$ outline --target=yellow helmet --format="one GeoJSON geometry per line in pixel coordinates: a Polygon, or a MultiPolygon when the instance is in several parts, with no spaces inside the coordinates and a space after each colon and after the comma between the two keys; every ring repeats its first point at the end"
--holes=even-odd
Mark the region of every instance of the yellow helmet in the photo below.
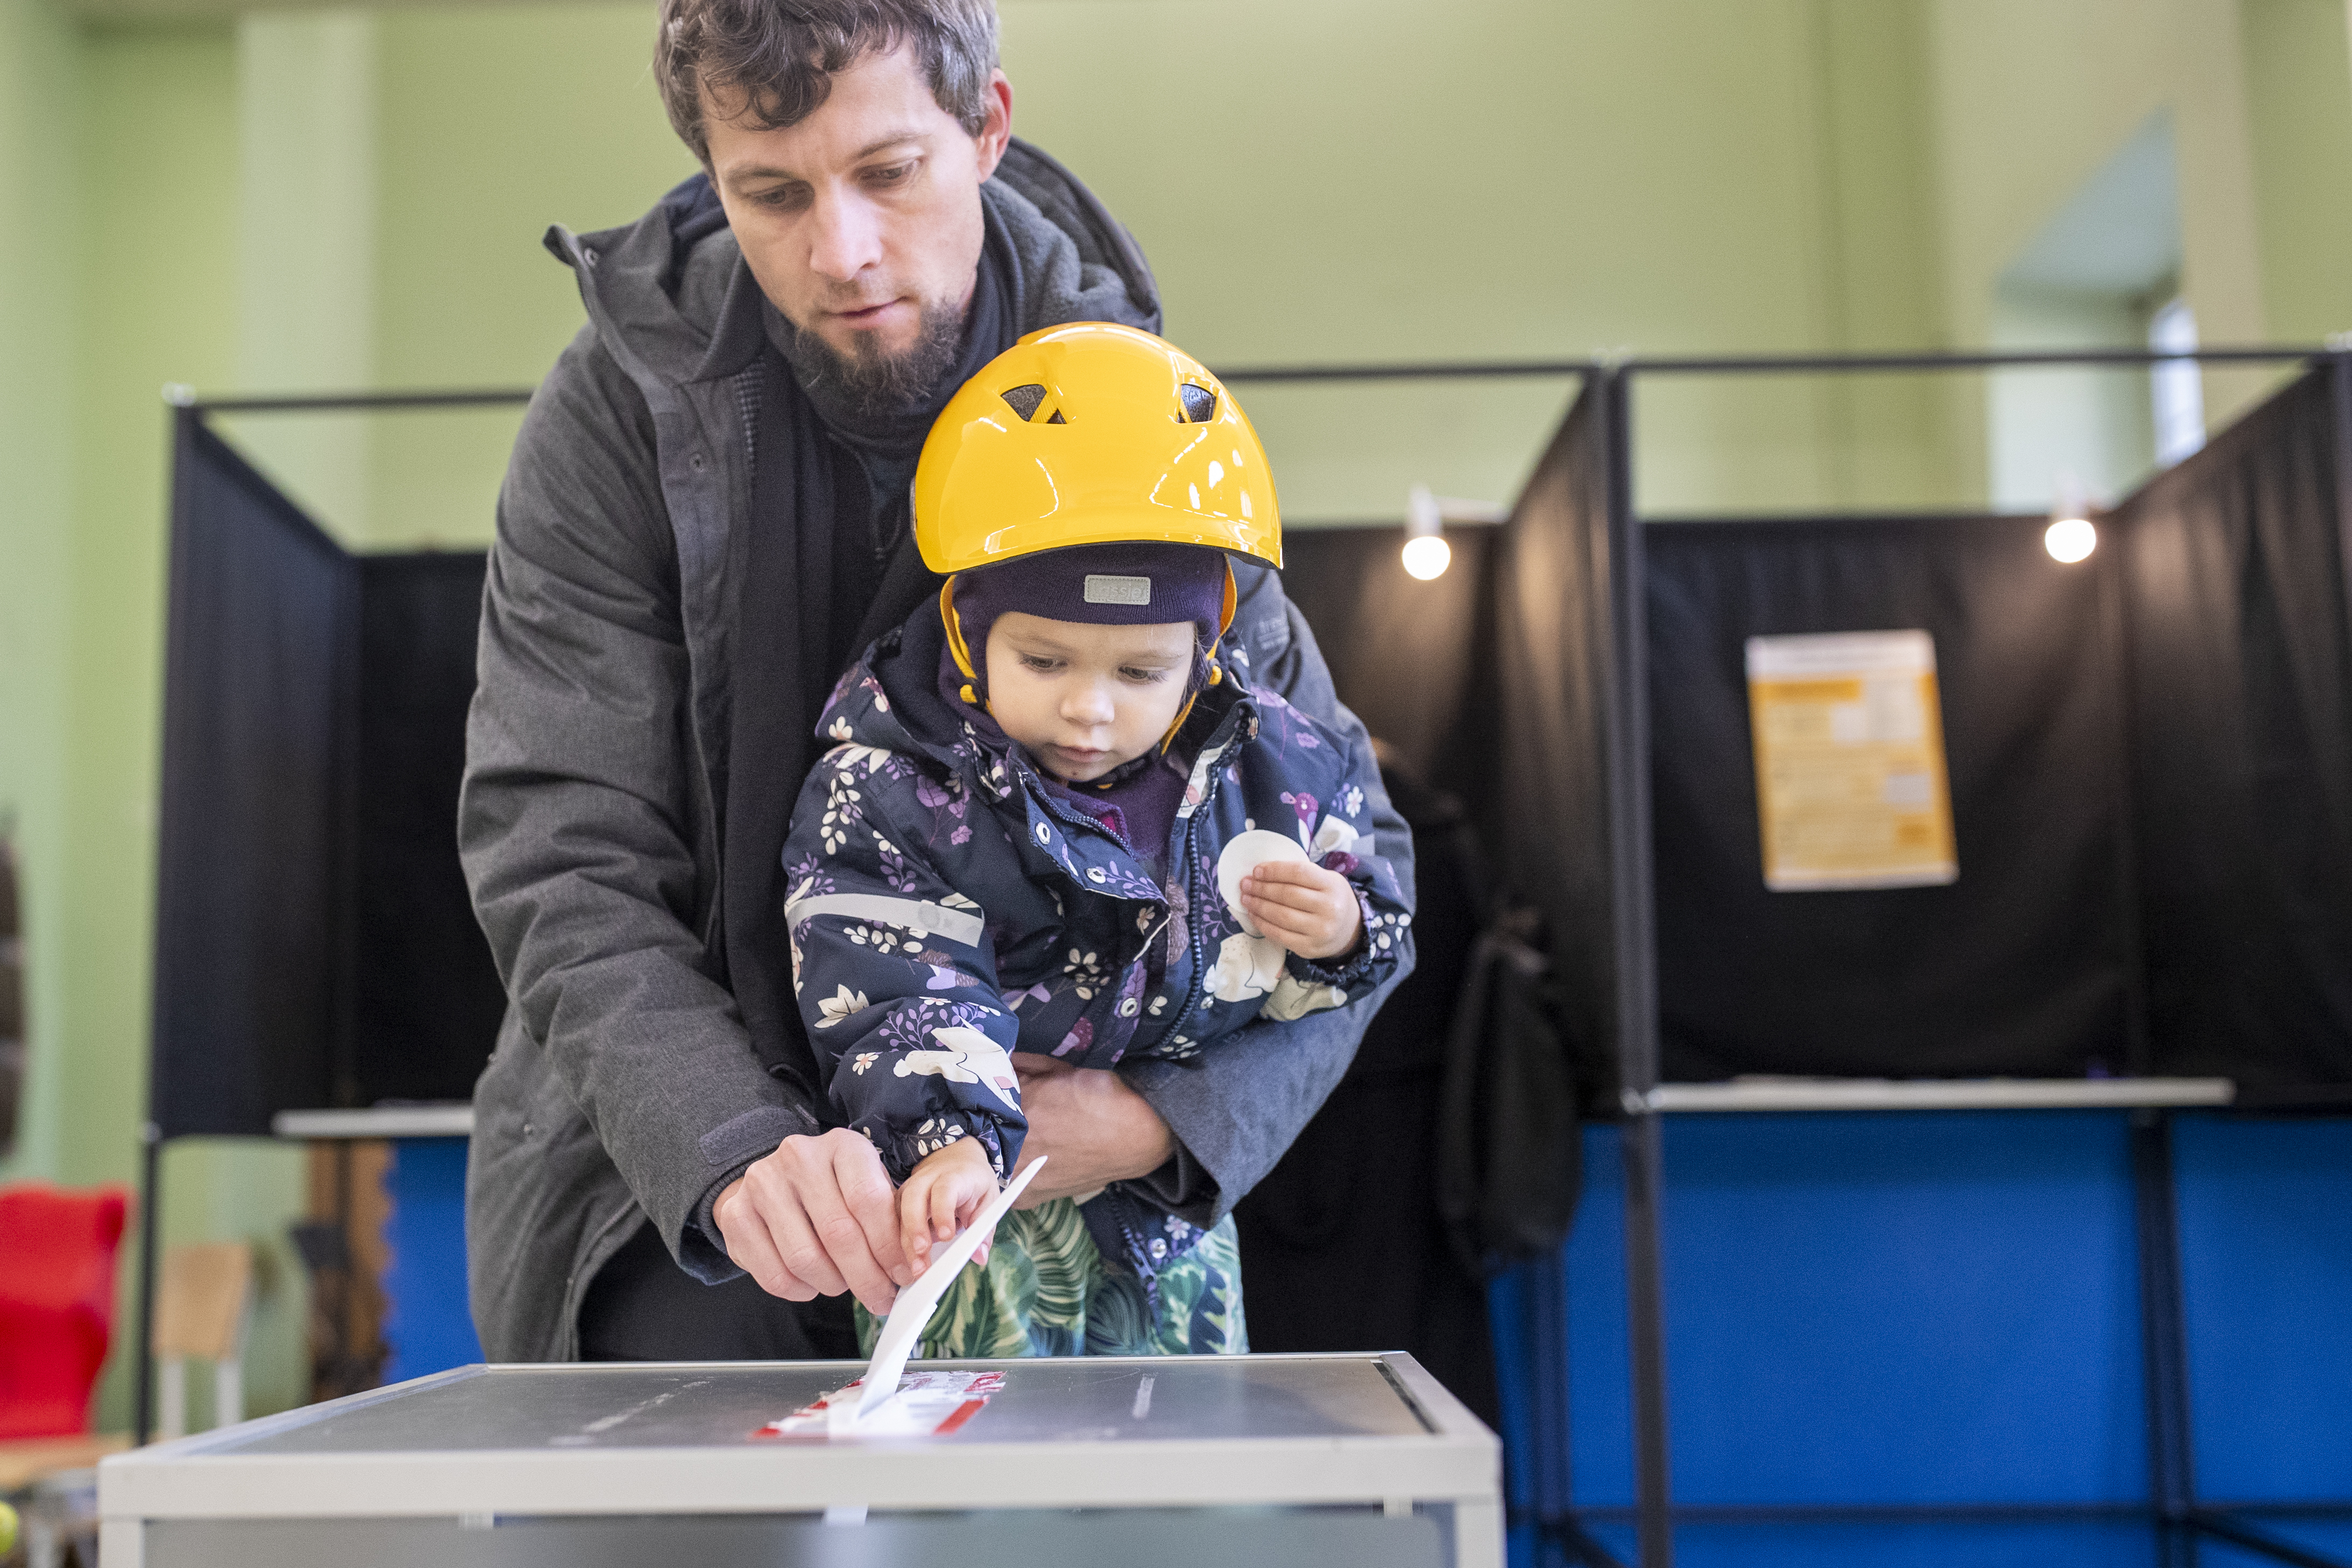
{"type": "Polygon", "coordinates": [[[1149,541],[1196,544],[1282,564],[1277,497],[1262,445],[1236,401],[1201,363],[1154,335],[1116,324],[1081,321],[1028,333],[963,385],[936,420],[922,450],[913,486],[916,539],[927,567],[949,575],[1030,553],[1084,544],[1149,541]]]}

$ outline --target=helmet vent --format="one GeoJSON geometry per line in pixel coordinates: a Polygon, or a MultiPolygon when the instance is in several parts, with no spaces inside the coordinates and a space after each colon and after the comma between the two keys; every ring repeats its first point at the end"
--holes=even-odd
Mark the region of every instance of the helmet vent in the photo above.
{"type": "Polygon", "coordinates": [[[1183,410],[1181,423],[1209,423],[1214,417],[1217,399],[1215,393],[1207,388],[1191,383],[1181,383],[1177,390],[1183,410]]]}
{"type": "MultiPolygon", "coordinates": [[[[1031,420],[1046,396],[1046,389],[1043,384],[1030,383],[1007,390],[1002,393],[1003,398],[1015,412],[1024,422],[1031,420]]],[[[1055,420],[1048,423],[1060,423],[1057,411],[1055,420]]]]}

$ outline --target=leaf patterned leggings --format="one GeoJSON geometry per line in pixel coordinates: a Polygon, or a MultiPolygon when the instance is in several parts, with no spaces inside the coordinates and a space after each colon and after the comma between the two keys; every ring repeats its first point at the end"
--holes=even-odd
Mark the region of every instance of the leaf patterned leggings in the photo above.
{"type": "MultiPolygon", "coordinates": [[[[1242,1354],[1247,1347],[1236,1233],[1230,1215],[1202,1235],[1192,1249],[1158,1274],[1158,1311],[1151,1310],[1142,1281],[1128,1268],[1109,1266],[1099,1254],[1074,1200],[1057,1198],[1031,1210],[1015,1210],[999,1224],[987,1264],[967,1268],[947,1293],[919,1341],[916,1354],[922,1359],[970,1359],[1038,1356],[1242,1354]]],[[[882,1322],[860,1306],[856,1314],[861,1353],[870,1354],[882,1322]]]]}

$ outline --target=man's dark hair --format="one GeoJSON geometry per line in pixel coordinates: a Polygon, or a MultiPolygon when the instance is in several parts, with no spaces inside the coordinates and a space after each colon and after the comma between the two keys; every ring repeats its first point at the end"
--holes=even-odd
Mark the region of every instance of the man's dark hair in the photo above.
{"type": "Polygon", "coordinates": [[[656,78],[673,129],[707,166],[709,159],[705,111],[707,98],[719,98],[762,131],[790,127],[821,108],[829,94],[832,76],[866,57],[910,46],[940,106],[975,137],[986,123],[988,85],[998,60],[994,0],[662,0],[655,63],[656,78]]]}

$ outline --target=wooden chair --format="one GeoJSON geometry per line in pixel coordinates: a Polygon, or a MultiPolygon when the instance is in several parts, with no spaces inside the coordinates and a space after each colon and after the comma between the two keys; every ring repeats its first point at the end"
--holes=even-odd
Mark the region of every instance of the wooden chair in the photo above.
{"type": "Polygon", "coordinates": [[[158,1281],[152,1344],[159,1369],[159,1436],[169,1440],[187,1434],[186,1363],[190,1358],[211,1362],[214,1371],[214,1426],[228,1426],[245,1418],[241,1356],[251,1316],[252,1249],[244,1242],[225,1242],[175,1247],[166,1253],[158,1281]]]}

